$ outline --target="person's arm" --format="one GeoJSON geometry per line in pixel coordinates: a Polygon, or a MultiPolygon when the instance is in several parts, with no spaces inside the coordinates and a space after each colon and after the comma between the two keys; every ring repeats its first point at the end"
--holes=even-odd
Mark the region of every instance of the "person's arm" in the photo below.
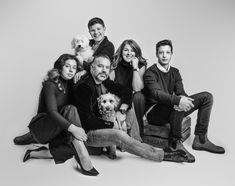
{"type": "Polygon", "coordinates": [[[188,96],[185,91],[184,88],[181,75],[180,74],[178,70],[176,70],[175,73],[175,80],[176,78],[175,82],[174,91],[176,95],[181,96],[188,96]]]}
{"type": "Polygon", "coordinates": [[[54,123],[58,124],[61,128],[66,129],[68,129],[71,124],[68,120],[63,117],[58,111],[57,99],[55,98],[57,97],[56,94],[58,93],[57,90],[58,89],[56,84],[50,81],[47,81],[43,83],[43,87],[42,92],[45,103],[47,113],[54,123]]]}
{"type": "Polygon", "coordinates": [[[141,91],[144,87],[143,76],[145,72],[146,68],[145,66],[141,66],[143,67],[139,69],[138,67],[139,59],[135,57],[132,59],[133,75],[132,82],[132,86],[133,90],[137,92],[137,91],[141,91]]]}
{"type": "Polygon", "coordinates": [[[74,87],[74,103],[78,110],[79,114],[81,117],[82,126],[88,131],[91,130],[101,129],[108,128],[113,128],[113,124],[114,123],[105,121],[100,118],[97,117],[94,112],[95,101],[93,97],[94,92],[93,91],[88,85],[84,83],[80,83],[74,87]]]}
{"type": "Polygon", "coordinates": [[[148,96],[153,99],[157,102],[162,103],[169,105],[179,105],[180,99],[181,99],[180,96],[174,95],[174,94],[172,95],[164,91],[161,86],[159,82],[157,82],[161,80],[157,80],[158,76],[156,73],[151,70],[147,70],[145,74],[144,75],[144,86],[146,87],[147,95],[148,96]]]}

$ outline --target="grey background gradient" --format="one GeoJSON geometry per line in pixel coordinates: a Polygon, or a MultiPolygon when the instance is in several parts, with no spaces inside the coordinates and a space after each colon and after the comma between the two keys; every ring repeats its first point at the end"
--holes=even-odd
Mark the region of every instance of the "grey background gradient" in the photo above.
{"type": "MultiPolygon", "coordinates": [[[[234,126],[234,118],[235,90],[234,86],[235,18],[235,0],[179,0],[175,1],[163,0],[121,0],[117,1],[111,0],[82,0],[43,0],[39,1],[33,0],[0,0],[0,93],[0,149],[0,170],[1,174],[0,185],[6,186],[11,185],[23,186],[40,185],[60,186],[65,185],[112,185],[188,185],[193,186],[216,185],[235,185],[234,170],[235,157],[234,126]],[[196,164],[179,164],[166,162],[158,163],[142,159],[127,153],[118,153],[119,159],[112,161],[104,157],[92,157],[93,164],[101,174],[95,178],[86,177],[74,170],[75,164],[74,160],[70,160],[63,164],[56,166],[52,160],[31,160],[22,164],[23,155],[27,147],[33,146],[15,146],[12,141],[14,137],[27,131],[26,127],[31,118],[36,112],[41,83],[47,70],[51,68],[54,62],[62,53],[71,52],[70,43],[73,36],[79,33],[89,36],[87,26],[88,19],[96,16],[101,17],[105,22],[107,28],[106,33],[117,49],[124,39],[133,38],[142,48],[144,57],[148,59],[148,64],[152,65],[156,61],[155,54],[155,42],[166,38],[173,40],[174,50],[172,64],[180,69],[184,82],[186,91],[190,94],[206,90],[214,94],[214,103],[208,135],[213,142],[222,145],[226,148],[226,154],[218,155],[202,152],[192,151],[191,146],[194,134],[185,142],[185,146],[196,156],[196,164]]],[[[196,114],[192,114],[192,124],[194,130],[196,114]]]]}

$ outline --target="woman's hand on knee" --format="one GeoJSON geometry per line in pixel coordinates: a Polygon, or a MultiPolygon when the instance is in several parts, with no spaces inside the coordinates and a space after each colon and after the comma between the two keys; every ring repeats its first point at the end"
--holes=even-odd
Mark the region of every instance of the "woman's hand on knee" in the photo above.
{"type": "Polygon", "coordinates": [[[83,128],[75,126],[76,125],[71,124],[68,129],[68,131],[72,133],[72,134],[76,139],[81,141],[85,141],[87,140],[87,136],[83,128]]]}

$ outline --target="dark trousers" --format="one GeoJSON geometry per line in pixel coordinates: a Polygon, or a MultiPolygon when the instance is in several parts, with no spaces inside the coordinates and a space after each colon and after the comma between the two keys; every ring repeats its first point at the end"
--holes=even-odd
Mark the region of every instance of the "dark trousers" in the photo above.
{"type": "MultiPolygon", "coordinates": [[[[61,128],[58,124],[53,121],[47,113],[39,113],[32,119],[29,125],[30,132],[33,136],[35,140],[42,144],[46,144],[49,143],[49,149],[52,156],[56,164],[65,162],[68,159],[72,158],[76,152],[71,142],[72,142],[73,138],[72,134],[65,129],[61,128]]],[[[72,105],[67,105],[62,107],[59,111],[60,114],[66,119],[75,125],[81,128],[81,124],[79,116],[76,107],[72,105]]]]}
{"type": "MultiPolygon", "coordinates": [[[[29,125],[29,127],[30,131],[33,136],[39,143],[44,144],[48,143],[61,133],[64,132],[68,134],[68,137],[71,137],[70,133],[66,130],[62,128],[54,121],[51,118],[47,113],[39,113],[32,119],[29,125]]],[[[72,105],[65,105],[67,106],[63,106],[59,111],[60,114],[66,119],[75,125],[79,127],[81,127],[81,123],[76,107],[72,105]]]]}
{"type": "Polygon", "coordinates": [[[194,106],[192,109],[186,112],[183,111],[181,112],[174,110],[173,106],[164,105],[159,103],[160,104],[155,105],[152,109],[147,115],[147,119],[150,124],[155,125],[163,125],[167,123],[170,123],[170,129],[171,127],[170,135],[170,139],[174,141],[176,140],[180,140],[182,136],[181,135],[181,128],[182,128],[181,124],[184,117],[189,115],[196,110],[198,110],[197,119],[195,130],[194,134],[196,135],[200,134],[204,135],[207,133],[210,117],[212,107],[213,103],[213,97],[211,93],[207,92],[203,92],[189,96],[195,100],[193,102],[194,106]]]}
{"type": "Polygon", "coordinates": [[[145,111],[145,98],[144,94],[140,91],[139,92],[135,92],[133,95],[133,103],[136,116],[139,126],[140,131],[140,135],[142,136],[144,128],[143,125],[143,118],[145,111]]]}

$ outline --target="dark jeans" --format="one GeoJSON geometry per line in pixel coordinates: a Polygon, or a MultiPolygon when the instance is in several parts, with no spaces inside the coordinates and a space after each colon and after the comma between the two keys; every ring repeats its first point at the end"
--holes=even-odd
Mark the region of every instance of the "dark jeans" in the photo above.
{"type": "Polygon", "coordinates": [[[182,128],[181,124],[184,117],[187,116],[196,110],[198,110],[197,119],[194,135],[202,134],[203,135],[207,133],[210,117],[212,107],[213,103],[213,97],[211,93],[207,92],[200,92],[202,93],[195,94],[191,96],[188,96],[194,99],[193,103],[195,107],[185,113],[184,111],[180,112],[174,110],[173,106],[171,106],[160,104],[155,105],[152,109],[147,115],[147,119],[150,124],[155,125],[163,125],[167,123],[170,123],[171,132],[170,133],[170,139],[174,140],[178,140],[181,139],[181,128],[182,128]]]}

